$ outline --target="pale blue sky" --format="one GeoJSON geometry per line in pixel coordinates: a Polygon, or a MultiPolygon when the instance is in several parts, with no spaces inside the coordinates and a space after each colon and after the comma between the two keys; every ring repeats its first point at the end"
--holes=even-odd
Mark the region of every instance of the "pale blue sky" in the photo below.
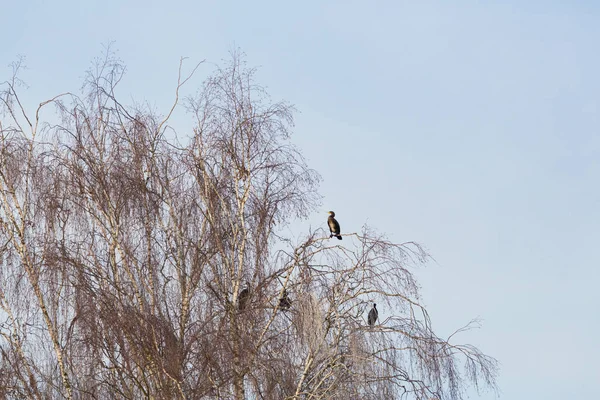
{"type": "MultiPolygon", "coordinates": [[[[18,1],[1,0],[0,76],[9,77],[6,65],[20,54],[27,56],[28,105],[61,92],[78,89],[85,69],[110,39],[129,68],[121,94],[163,108],[171,101],[179,56],[219,63],[235,45],[246,51],[250,65],[260,65],[259,81],[267,85],[273,97],[287,99],[299,108],[294,141],[324,178],[322,215],[314,215],[306,224],[324,225],[327,209],[335,210],[344,231],[356,231],[366,222],[398,241],[416,240],[427,246],[438,262],[419,274],[435,328],[445,335],[477,315],[485,321],[482,329],[460,337],[501,360],[501,398],[512,400],[598,399],[597,385],[600,380],[599,312],[600,172],[600,51],[600,3],[588,1],[388,1],[219,2],[215,1],[18,1]],[[332,148],[338,153],[335,161],[327,155],[332,148]]],[[[208,65],[201,68],[196,83],[212,69],[208,65]]],[[[490,393],[479,398],[494,399],[490,393]]]]}

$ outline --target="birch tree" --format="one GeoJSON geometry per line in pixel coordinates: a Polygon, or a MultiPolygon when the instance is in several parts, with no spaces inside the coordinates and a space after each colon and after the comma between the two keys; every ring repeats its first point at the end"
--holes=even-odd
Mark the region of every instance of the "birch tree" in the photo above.
{"type": "Polygon", "coordinates": [[[370,227],[344,235],[344,242],[331,241],[323,228],[306,232],[298,242],[282,236],[282,228],[317,211],[319,174],[310,168],[291,140],[294,109],[289,103],[273,101],[237,53],[224,68],[216,68],[191,97],[180,94],[205,65],[188,66],[182,59],[171,107],[162,114],[145,107],[124,105],[118,98],[118,85],[125,75],[125,66],[108,50],[88,71],[81,94],[65,93],[42,103],[31,115],[20,100],[19,63],[14,64],[13,77],[2,85],[0,135],[0,395],[4,398],[82,398],[275,399],[461,399],[469,385],[494,389],[498,362],[472,346],[454,342],[461,337],[438,338],[420,297],[413,270],[427,263],[429,256],[418,243],[391,243],[370,227]],[[369,327],[366,319],[373,302],[386,307],[386,318],[369,327]],[[177,132],[170,123],[176,107],[186,109],[188,128],[177,132]]]}

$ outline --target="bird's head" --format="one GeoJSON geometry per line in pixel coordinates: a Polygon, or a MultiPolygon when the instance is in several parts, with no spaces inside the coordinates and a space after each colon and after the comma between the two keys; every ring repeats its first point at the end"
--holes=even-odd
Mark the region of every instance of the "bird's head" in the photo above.
{"type": "Polygon", "coordinates": [[[329,216],[334,217],[335,217],[335,213],[332,211],[330,211],[328,212],[329,216]]]}
{"type": "Polygon", "coordinates": [[[376,308],[376,304],[374,302],[373,307],[374,308],[376,308]]]}

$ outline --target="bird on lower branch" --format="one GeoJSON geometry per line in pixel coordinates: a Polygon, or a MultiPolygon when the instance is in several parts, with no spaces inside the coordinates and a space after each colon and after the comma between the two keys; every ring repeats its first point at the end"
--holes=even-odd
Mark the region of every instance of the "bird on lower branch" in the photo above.
{"type": "Polygon", "coordinates": [[[368,324],[369,326],[373,326],[376,322],[378,318],[378,311],[376,307],[376,304],[373,304],[373,308],[370,311],[368,315],[368,324]]]}

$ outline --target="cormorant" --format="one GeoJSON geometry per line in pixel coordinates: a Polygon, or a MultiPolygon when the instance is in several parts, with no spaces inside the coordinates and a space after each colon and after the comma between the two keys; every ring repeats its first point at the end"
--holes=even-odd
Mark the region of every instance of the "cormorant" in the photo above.
{"type": "Polygon", "coordinates": [[[368,315],[368,324],[369,326],[373,326],[377,320],[378,318],[378,311],[376,307],[376,304],[373,304],[373,308],[370,311],[368,315]]]}
{"type": "Polygon", "coordinates": [[[330,238],[334,236],[335,236],[340,240],[342,240],[342,237],[340,233],[340,226],[338,222],[334,217],[335,217],[335,213],[333,211],[329,211],[328,224],[330,231],[330,238]]]}
{"type": "Polygon", "coordinates": [[[282,296],[279,300],[279,308],[281,308],[283,310],[288,310],[291,306],[291,301],[288,296],[286,288],[285,290],[284,288],[282,296]]]}
{"type": "Polygon", "coordinates": [[[240,311],[244,310],[248,301],[250,293],[248,286],[239,293],[238,298],[238,306],[240,311]]]}

